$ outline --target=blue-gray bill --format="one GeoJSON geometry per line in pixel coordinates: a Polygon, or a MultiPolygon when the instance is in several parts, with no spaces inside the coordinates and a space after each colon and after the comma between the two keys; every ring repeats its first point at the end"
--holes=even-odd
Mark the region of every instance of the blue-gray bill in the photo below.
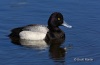
{"type": "Polygon", "coordinates": [[[64,21],[62,25],[68,28],[72,28],[72,26],[68,24],[64,21]]]}

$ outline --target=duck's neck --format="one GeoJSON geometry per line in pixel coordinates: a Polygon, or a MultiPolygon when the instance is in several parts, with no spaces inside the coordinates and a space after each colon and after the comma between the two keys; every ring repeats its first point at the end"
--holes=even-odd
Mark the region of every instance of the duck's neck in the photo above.
{"type": "Polygon", "coordinates": [[[58,27],[52,26],[48,26],[48,29],[53,32],[60,32],[62,30],[58,27]]]}

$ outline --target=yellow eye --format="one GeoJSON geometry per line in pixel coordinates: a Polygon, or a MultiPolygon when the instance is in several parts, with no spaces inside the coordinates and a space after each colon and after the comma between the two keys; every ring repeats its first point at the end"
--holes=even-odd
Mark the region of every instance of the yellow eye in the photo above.
{"type": "Polygon", "coordinates": [[[60,18],[57,19],[60,20],[60,18]]]}

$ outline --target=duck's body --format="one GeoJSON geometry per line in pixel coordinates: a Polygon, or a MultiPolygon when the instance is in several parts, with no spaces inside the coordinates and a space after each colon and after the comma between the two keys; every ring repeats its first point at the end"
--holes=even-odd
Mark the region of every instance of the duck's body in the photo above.
{"type": "Polygon", "coordinates": [[[49,30],[47,26],[43,25],[27,25],[29,26],[20,27],[13,29],[11,34],[9,35],[12,36],[19,37],[20,39],[33,40],[45,40],[45,38],[49,38],[47,39],[53,38],[51,39],[58,38],[59,39],[64,37],[65,39],[65,35],[64,32],[60,29],[57,31],[53,31],[49,30]]]}
{"type": "Polygon", "coordinates": [[[51,39],[62,39],[60,38],[65,39],[65,34],[59,27],[59,26],[63,26],[61,25],[71,28],[71,26],[67,24],[64,23],[63,17],[61,13],[57,12],[56,12],[52,14],[51,15],[48,21],[48,26],[40,25],[33,24],[31,25],[20,27],[13,29],[11,34],[8,36],[12,37],[10,36],[14,37],[18,37],[19,39],[34,40],[46,40],[47,41],[51,39]]]}

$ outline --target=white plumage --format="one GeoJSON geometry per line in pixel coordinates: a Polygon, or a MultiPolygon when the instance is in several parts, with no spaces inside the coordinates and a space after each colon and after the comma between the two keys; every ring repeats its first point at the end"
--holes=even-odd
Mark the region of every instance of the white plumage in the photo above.
{"type": "Polygon", "coordinates": [[[24,28],[23,31],[19,33],[20,39],[34,40],[43,40],[45,38],[47,31],[48,33],[48,28],[45,26],[41,25],[38,25],[34,26],[29,26],[24,28]]]}
{"type": "Polygon", "coordinates": [[[43,33],[47,33],[48,31],[48,30],[47,26],[41,25],[35,25],[33,26],[28,26],[23,29],[24,30],[30,31],[43,33]]]}

